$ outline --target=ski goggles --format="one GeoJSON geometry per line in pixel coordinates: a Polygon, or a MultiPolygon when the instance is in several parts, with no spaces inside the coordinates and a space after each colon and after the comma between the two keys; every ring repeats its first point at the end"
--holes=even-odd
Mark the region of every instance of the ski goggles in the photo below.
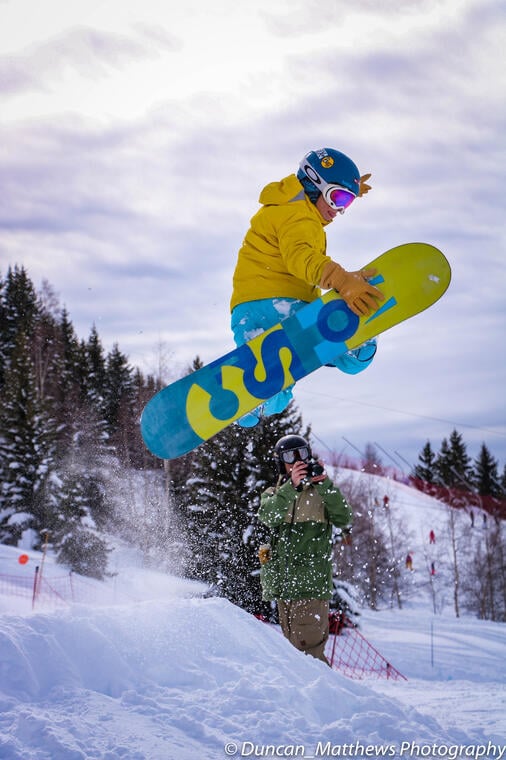
{"type": "Polygon", "coordinates": [[[348,208],[355,199],[356,196],[350,191],[338,185],[328,185],[322,192],[323,197],[327,204],[336,209],[342,214],[346,208],[348,208]]]}
{"type": "Polygon", "coordinates": [[[355,199],[356,195],[352,191],[341,185],[336,183],[329,183],[322,177],[314,166],[309,161],[306,156],[300,163],[299,167],[305,175],[321,193],[323,198],[328,205],[338,210],[342,215],[355,199]]]}
{"type": "Polygon", "coordinates": [[[298,460],[307,461],[310,457],[309,448],[305,446],[297,448],[288,450],[280,452],[280,457],[282,461],[288,464],[292,464],[298,460]]]}

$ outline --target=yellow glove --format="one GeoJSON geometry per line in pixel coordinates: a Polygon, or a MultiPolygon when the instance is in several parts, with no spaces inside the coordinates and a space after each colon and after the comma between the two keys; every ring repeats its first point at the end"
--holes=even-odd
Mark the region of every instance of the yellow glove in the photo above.
{"type": "Polygon", "coordinates": [[[367,184],[367,181],[371,178],[371,173],[361,176],[359,180],[359,190],[358,197],[361,197],[366,194],[371,190],[371,185],[367,184]]]}
{"type": "Polygon", "coordinates": [[[325,289],[333,288],[337,290],[350,309],[358,316],[366,315],[376,310],[378,305],[376,301],[384,300],[383,293],[366,281],[377,273],[377,269],[366,269],[355,272],[348,272],[337,263],[330,261],[324,267],[319,285],[325,289]]]}

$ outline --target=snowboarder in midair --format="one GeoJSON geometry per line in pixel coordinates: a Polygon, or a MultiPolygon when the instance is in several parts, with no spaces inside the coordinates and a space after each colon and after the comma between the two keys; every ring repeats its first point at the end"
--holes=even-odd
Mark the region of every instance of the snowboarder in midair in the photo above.
{"type": "MultiPolygon", "coordinates": [[[[266,185],[260,195],[261,208],[253,217],[239,252],[233,279],[231,328],[237,345],[241,345],[291,315],[320,296],[320,289],[336,289],[352,311],[358,315],[365,315],[376,309],[384,295],[367,281],[377,272],[373,269],[348,272],[327,254],[325,227],[346,210],[359,197],[363,197],[371,188],[368,182],[371,174],[361,175],[355,163],[343,153],[332,148],[322,148],[307,153],[300,163],[297,173],[266,185]]],[[[355,374],[368,367],[376,351],[376,340],[372,339],[336,359],[333,364],[345,373],[355,374]]],[[[261,407],[237,421],[245,427],[256,425],[262,415],[276,414],[284,410],[293,396],[290,386],[264,403],[261,407]]]]}

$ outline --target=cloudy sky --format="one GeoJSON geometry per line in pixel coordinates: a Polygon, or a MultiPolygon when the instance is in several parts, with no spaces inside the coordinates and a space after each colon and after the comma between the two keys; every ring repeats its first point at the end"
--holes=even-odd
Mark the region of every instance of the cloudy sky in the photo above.
{"type": "Polygon", "coordinates": [[[502,467],[506,460],[504,223],[506,76],[504,61],[506,6],[501,0],[284,0],[142,0],[0,0],[0,271],[22,263],[38,288],[47,279],[67,308],[81,339],[96,325],[107,351],[116,341],[133,366],[155,372],[160,363],[176,375],[198,355],[206,362],[232,348],[228,303],[236,254],[263,185],[292,173],[307,150],[330,145],[350,155],[363,172],[372,171],[373,191],[327,228],[328,253],[348,269],[357,269],[386,249],[405,242],[424,241],[441,248],[451,263],[454,276],[448,292],[435,307],[382,336],[375,362],[363,375],[351,378],[326,367],[297,385],[295,400],[323,446],[352,455],[372,441],[398,462],[415,462],[427,439],[436,448],[457,427],[474,457],[484,440],[502,467]]]}

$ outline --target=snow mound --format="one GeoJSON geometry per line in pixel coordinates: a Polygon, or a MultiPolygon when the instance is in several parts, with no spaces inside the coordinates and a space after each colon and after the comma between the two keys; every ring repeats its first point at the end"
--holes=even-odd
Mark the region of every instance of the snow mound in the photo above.
{"type": "Polygon", "coordinates": [[[4,760],[189,760],[199,757],[222,759],[227,754],[252,755],[268,745],[305,748],[306,757],[328,747],[356,743],[392,748],[395,757],[402,742],[469,744],[484,740],[483,735],[443,727],[432,717],[421,714],[395,697],[373,690],[368,684],[349,680],[319,662],[296,651],[277,631],[221,598],[158,600],[114,608],[75,607],[46,614],[0,617],[0,757],[4,760]]]}

